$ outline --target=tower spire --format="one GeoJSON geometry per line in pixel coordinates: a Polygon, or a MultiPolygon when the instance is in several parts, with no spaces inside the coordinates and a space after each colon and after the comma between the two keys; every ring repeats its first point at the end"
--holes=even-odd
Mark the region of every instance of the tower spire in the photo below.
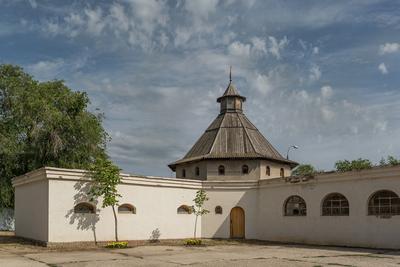
{"type": "Polygon", "coordinates": [[[231,84],[232,81],[232,66],[230,66],[229,80],[231,84]]]}

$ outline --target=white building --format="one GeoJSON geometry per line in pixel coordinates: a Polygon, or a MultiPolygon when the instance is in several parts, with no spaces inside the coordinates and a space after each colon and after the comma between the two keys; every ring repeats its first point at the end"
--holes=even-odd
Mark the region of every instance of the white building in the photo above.
{"type": "MultiPolygon", "coordinates": [[[[389,248],[400,248],[400,239],[396,236],[400,222],[400,166],[384,167],[361,171],[318,174],[313,177],[291,177],[291,170],[297,163],[286,159],[279,154],[242,112],[244,99],[230,82],[225,94],[217,100],[221,103],[221,112],[184,158],[169,165],[176,173],[177,178],[145,177],[122,174],[122,181],[118,188],[121,195],[118,217],[119,239],[124,240],[179,239],[193,236],[195,215],[189,213],[196,191],[203,188],[209,197],[206,207],[210,212],[198,220],[197,235],[206,238],[241,238],[313,244],[389,248]]],[[[50,168],[46,167],[12,179],[15,190],[15,235],[48,243],[87,241],[108,241],[114,239],[114,219],[110,208],[102,209],[98,203],[90,203],[87,194],[90,183],[87,173],[81,170],[50,168]]]]}

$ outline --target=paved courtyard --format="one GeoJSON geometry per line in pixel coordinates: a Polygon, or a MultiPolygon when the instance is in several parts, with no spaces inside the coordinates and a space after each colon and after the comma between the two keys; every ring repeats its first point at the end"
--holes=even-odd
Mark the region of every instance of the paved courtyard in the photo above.
{"type": "Polygon", "coordinates": [[[102,248],[60,249],[43,248],[11,239],[0,239],[0,266],[131,266],[179,266],[183,265],[200,266],[329,266],[400,266],[400,251],[392,251],[309,246],[248,243],[226,242],[216,242],[212,245],[194,248],[175,245],[153,245],[111,250],[102,248]]]}

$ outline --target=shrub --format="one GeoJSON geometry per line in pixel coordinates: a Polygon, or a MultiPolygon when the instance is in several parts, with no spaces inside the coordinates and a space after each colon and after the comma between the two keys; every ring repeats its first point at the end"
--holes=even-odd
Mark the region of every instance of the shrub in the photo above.
{"type": "Polygon", "coordinates": [[[200,239],[187,239],[185,242],[186,245],[189,246],[200,246],[202,244],[202,240],[200,239]]]}
{"type": "Polygon", "coordinates": [[[293,176],[313,176],[313,175],[316,171],[314,167],[312,165],[308,164],[302,164],[298,166],[292,173],[293,176]]]}
{"type": "Polygon", "coordinates": [[[128,242],[111,242],[107,244],[106,247],[107,248],[127,248],[128,246],[128,242]]]}

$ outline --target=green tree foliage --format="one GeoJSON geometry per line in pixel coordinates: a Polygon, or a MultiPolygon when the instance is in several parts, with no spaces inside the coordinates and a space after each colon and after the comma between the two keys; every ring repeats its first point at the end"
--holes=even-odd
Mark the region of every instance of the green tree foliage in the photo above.
{"type": "Polygon", "coordinates": [[[380,161],[380,164],[378,165],[383,166],[393,166],[400,165],[400,160],[396,158],[393,156],[388,156],[386,160],[383,157],[380,161]]]}
{"type": "Polygon", "coordinates": [[[90,166],[90,173],[92,181],[89,192],[89,196],[91,197],[91,201],[97,200],[100,196],[102,199],[102,208],[111,207],[113,212],[114,217],[115,239],[118,243],[118,222],[116,213],[115,208],[118,204],[118,199],[122,196],[117,192],[117,187],[121,180],[120,173],[120,169],[111,162],[110,160],[102,158],[97,158],[95,163],[90,166]]]}
{"type": "Polygon", "coordinates": [[[292,175],[297,176],[312,176],[316,171],[314,167],[312,165],[308,164],[302,164],[297,167],[297,168],[293,170],[292,175]]]}
{"type": "Polygon", "coordinates": [[[373,165],[371,161],[367,159],[366,159],[358,158],[360,159],[352,160],[353,161],[345,160],[340,160],[335,163],[335,167],[337,171],[342,172],[357,170],[369,169],[373,167],[373,165]]]}
{"type": "Polygon", "coordinates": [[[63,81],[56,80],[45,82],[39,82],[35,80],[18,66],[8,65],[0,65],[0,207],[13,207],[13,192],[11,184],[11,178],[44,166],[71,168],[85,168],[96,158],[105,157],[105,145],[109,137],[102,126],[102,115],[96,115],[88,111],[89,99],[85,92],[74,92],[66,86],[63,81]]]}
{"type": "Polygon", "coordinates": [[[194,234],[194,238],[196,239],[197,222],[198,216],[202,216],[210,212],[208,210],[204,208],[204,203],[209,199],[205,191],[201,189],[202,190],[197,191],[196,194],[195,199],[193,200],[195,204],[192,208],[193,213],[196,217],[195,221],[194,234]]]}

